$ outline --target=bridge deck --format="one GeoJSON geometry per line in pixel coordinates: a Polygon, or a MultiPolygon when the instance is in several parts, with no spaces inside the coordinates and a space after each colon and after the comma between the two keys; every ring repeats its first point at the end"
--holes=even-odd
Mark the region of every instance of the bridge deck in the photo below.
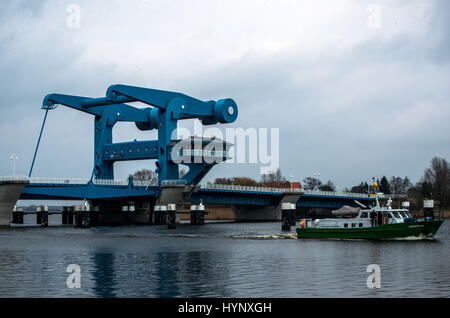
{"type": "MultiPolygon", "coordinates": [[[[29,178],[30,183],[25,188],[20,199],[42,200],[57,199],[117,200],[143,200],[158,197],[161,189],[151,182],[145,181],[135,181],[131,184],[127,181],[109,180],[95,180],[91,182],[87,179],[59,178],[29,178]]],[[[197,203],[201,201],[205,203],[247,205],[261,206],[277,205],[284,194],[300,191],[296,188],[274,188],[231,185],[203,184],[198,191],[191,196],[192,203],[197,203]]],[[[307,190],[300,190],[303,192],[296,206],[303,207],[319,207],[338,208],[345,204],[355,206],[355,199],[366,205],[374,200],[366,194],[360,193],[334,192],[307,190]]]]}

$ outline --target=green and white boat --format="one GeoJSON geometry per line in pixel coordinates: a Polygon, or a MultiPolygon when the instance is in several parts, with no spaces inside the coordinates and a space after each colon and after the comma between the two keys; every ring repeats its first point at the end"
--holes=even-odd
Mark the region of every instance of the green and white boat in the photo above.
{"type": "Polygon", "coordinates": [[[383,239],[433,237],[436,233],[444,220],[438,220],[431,218],[426,218],[422,220],[417,220],[412,217],[408,209],[391,209],[392,202],[389,198],[386,208],[379,205],[378,196],[376,196],[376,206],[371,208],[365,206],[358,202],[363,208],[358,211],[352,211],[352,209],[346,213],[338,210],[334,214],[342,218],[310,219],[303,219],[299,221],[296,230],[298,238],[329,238],[352,239],[383,239]]]}

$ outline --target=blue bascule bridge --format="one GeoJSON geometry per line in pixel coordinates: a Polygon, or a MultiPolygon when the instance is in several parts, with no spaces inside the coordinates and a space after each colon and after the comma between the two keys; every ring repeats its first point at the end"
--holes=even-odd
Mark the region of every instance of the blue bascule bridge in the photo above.
{"type": "MultiPolygon", "coordinates": [[[[63,224],[73,222],[73,213],[78,224],[102,224],[123,220],[127,222],[153,224],[167,224],[169,228],[175,228],[178,214],[189,213],[192,224],[204,224],[204,205],[225,204],[232,206],[236,220],[282,220],[292,226],[295,222],[296,207],[337,209],[345,205],[355,206],[355,199],[366,204],[374,200],[364,194],[341,193],[312,191],[306,192],[299,189],[288,189],[215,185],[201,185],[201,181],[214,166],[228,159],[231,144],[218,138],[203,138],[199,135],[177,140],[177,121],[188,119],[199,119],[203,125],[232,124],[238,117],[237,103],[231,98],[206,101],[202,101],[181,93],[123,85],[112,85],[107,89],[106,96],[97,98],[57,94],[46,95],[42,108],[45,112],[44,118],[28,177],[18,192],[17,198],[32,200],[86,200],[85,208],[74,211],[67,207],[63,212],[63,224]],[[33,178],[32,173],[49,110],[54,110],[59,104],[92,115],[94,123],[94,163],[90,178],[85,180],[61,178],[33,178]],[[114,163],[119,161],[142,160],[156,159],[155,170],[157,177],[153,180],[134,180],[131,176],[126,182],[114,180],[114,163]],[[157,140],[150,140],[113,143],[113,127],[119,122],[133,122],[140,131],[157,130],[157,140]],[[180,175],[180,164],[187,166],[189,170],[184,175],[180,175]],[[135,107],[130,104],[136,102],[146,104],[145,108],[135,107]]],[[[17,184],[18,180],[5,180],[3,184],[17,184]]]]}

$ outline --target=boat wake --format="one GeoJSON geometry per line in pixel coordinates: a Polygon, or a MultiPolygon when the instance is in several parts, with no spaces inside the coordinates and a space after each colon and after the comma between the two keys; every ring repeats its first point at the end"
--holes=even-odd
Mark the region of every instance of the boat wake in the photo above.
{"type": "Polygon", "coordinates": [[[279,233],[281,234],[276,234],[256,235],[231,235],[227,236],[230,238],[241,239],[253,239],[258,240],[277,239],[297,239],[297,238],[296,234],[292,233],[284,234],[279,233]]]}
{"type": "Polygon", "coordinates": [[[386,240],[405,241],[433,241],[437,239],[432,235],[421,235],[419,236],[400,237],[398,238],[386,239],[386,240]]]}

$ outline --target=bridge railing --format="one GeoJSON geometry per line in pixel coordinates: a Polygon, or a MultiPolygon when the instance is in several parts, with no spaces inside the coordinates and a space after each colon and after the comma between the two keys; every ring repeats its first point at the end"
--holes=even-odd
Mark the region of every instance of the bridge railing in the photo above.
{"type": "Polygon", "coordinates": [[[134,180],[133,183],[136,186],[148,187],[151,186],[156,186],[158,185],[158,181],[157,179],[155,180],[142,181],[140,180],[134,180]]]}
{"type": "Polygon", "coordinates": [[[228,190],[244,191],[257,192],[273,192],[278,193],[293,192],[297,192],[301,190],[297,188],[278,188],[266,187],[248,186],[234,185],[212,184],[203,184],[202,183],[201,188],[206,189],[228,190]]]}
{"type": "MultiPolygon", "coordinates": [[[[41,177],[34,177],[30,178],[26,177],[15,177],[14,181],[15,180],[29,180],[31,184],[56,184],[79,185],[85,185],[89,183],[90,179],[84,178],[63,178],[41,177]]],[[[122,180],[100,179],[93,179],[93,184],[97,185],[116,186],[128,186],[128,180],[122,180]]],[[[157,185],[157,180],[145,181],[134,180],[133,184],[136,186],[152,186],[157,185]]],[[[0,177],[0,180],[12,180],[12,177],[0,177]]]]}
{"type": "Polygon", "coordinates": [[[368,194],[362,193],[355,193],[339,191],[330,191],[310,190],[306,190],[305,189],[304,194],[312,195],[331,196],[342,196],[346,197],[363,198],[368,198],[369,196],[368,194]]]}
{"type": "Polygon", "coordinates": [[[25,176],[0,176],[0,181],[28,181],[31,179],[25,176]]]}
{"type": "Polygon", "coordinates": [[[170,180],[172,179],[166,179],[168,180],[163,180],[161,181],[161,185],[186,185],[187,183],[187,181],[183,179],[176,179],[170,180]]]}
{"type": "Polygon", "coordinates": [[[312,195],[331,196],[340,196],[356,198],[368,198],[368,194],[360,193],[341,192],[337,192],[314,190],[301,190],[298,188],[280,188],[266,187],[248,186],[234,185],[212,184],[202,184],[200,188],[206,189],[229,190],[259,192],[287,193],[303,191],[304,194],[312,195]]]}
{"type": "Polygon", "coordinates": [[[117,186],[126,186],[128,185],[128,181],[124,180],[120,180],[102,179],[93,179],[93,184],[98,185],[117,186]]]}
{"type": "Polygon", "coordinates": [[[62,184],[81,185],[89,183],[89,179],[79,178],[62,178],[42,177],[31,177],[33,178],[29,178],[31,184],[62,184]]]}

